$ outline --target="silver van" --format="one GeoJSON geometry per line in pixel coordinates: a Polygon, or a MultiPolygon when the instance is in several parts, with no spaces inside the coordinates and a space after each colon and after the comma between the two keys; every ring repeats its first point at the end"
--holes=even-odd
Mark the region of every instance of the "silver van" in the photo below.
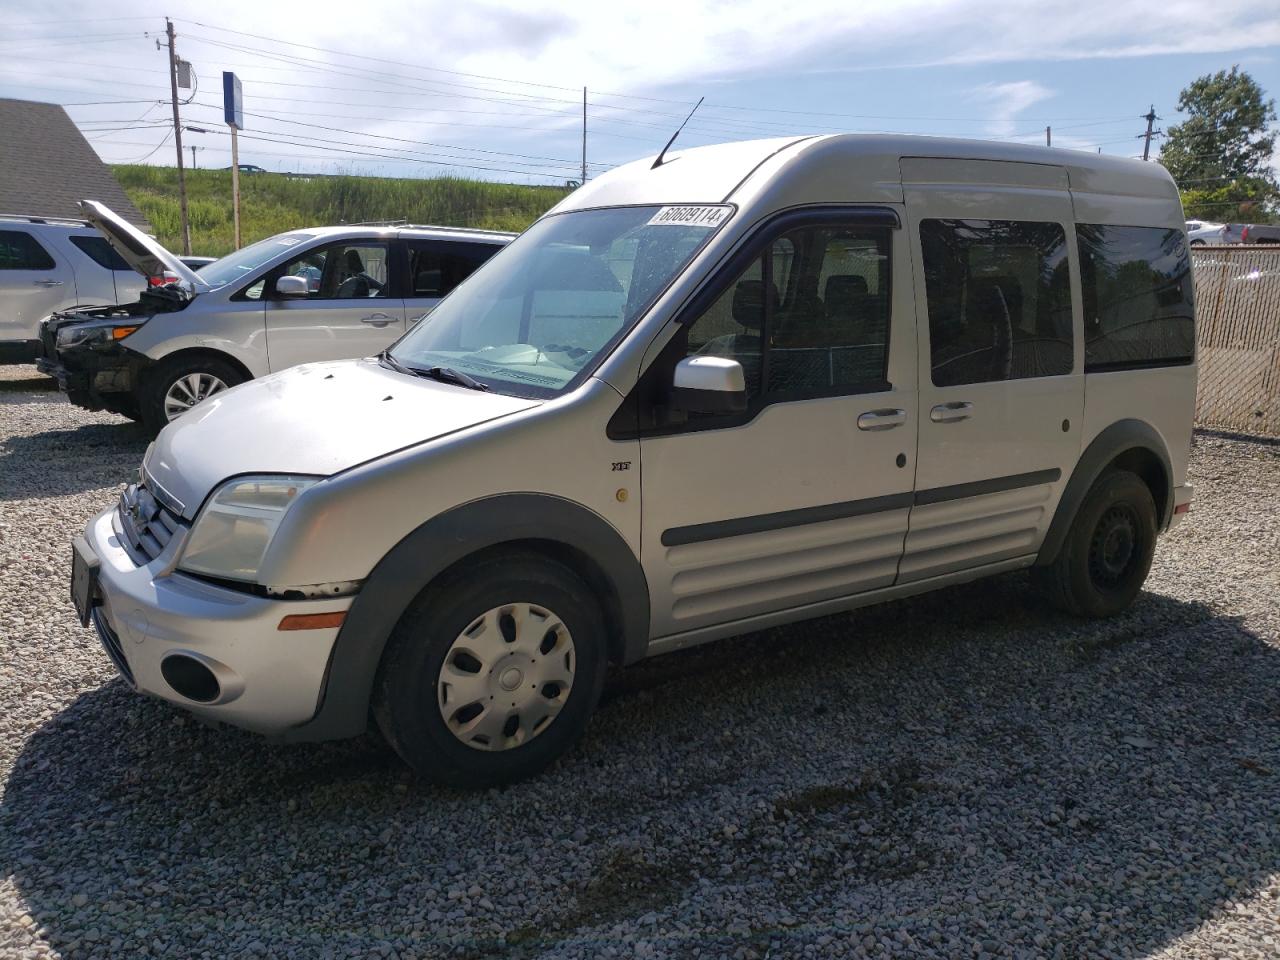
{"type": "Polygon", "coordinates": [[[538,772],[579,738],[600,695],[606,667],[725,637],[1028,567],[1050,601],[1080,616],[1113,616],[1134,601],[1148,573],[1158,537],[1190,508],[1187,468],[1196,383],[1192,281],[1179,194],[1162,166],[1064,150],[927,138],[838,135],[708,146],[624,166],[578,189],[496,256],[378,359],[303,365],[221,393],[166,428],[146,454],[138,479],[74,541],[72,596],[128,683],[204,716],[292,740],[359,735],[372,720],[422,776],[452,784],[497,783],[538,772]]]}
{"type": "Polygon", "coordinates": [[[104,409],[138,420],[156,431],[204,399],[247,380],[305,362],[375,355],[434,309],[439,300],[515,235],[510,233],[447,227],[385,227],[354,225],[296,230],[270,237],[196,269],[96,201],[80,201],[87,220],[138,275],[159,280],[134,301],[117,307],[58,311],[43,322],[37,368],[55,377],[72,402],[92,410],[104,409]]]}

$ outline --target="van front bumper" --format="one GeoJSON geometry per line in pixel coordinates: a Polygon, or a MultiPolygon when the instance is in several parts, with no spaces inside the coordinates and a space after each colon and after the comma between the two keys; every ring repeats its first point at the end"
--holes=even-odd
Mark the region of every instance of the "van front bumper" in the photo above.
{"type": "Polygon", "coordinates": [[[176,535],[165,550],[149,563],[139,565],[124,545],[114,525],[115,507],[91,519],[84,533],[84,541],[99,563],[91,619],[105,650],[125,680],[136,689],[178,705],[203,718],[220,721],[268,735],[280,736],[315,717],[324,688],[327,668],[338,627],[280,631],[284,616],[345,612],[351,605],[351,597],[313,600],[276,600],[221,587],[171,570],[184,538],[176,535]],[[175,689],[174,683],[200,696],[199,701],[175,689]]]}

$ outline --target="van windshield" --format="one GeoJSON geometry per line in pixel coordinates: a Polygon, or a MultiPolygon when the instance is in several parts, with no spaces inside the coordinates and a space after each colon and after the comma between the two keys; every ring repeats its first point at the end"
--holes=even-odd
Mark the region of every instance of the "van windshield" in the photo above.
{"type": "Polygon", "coordinates": [[[279,254],[312,239],[314,235],[308,234],[290,233],[270,237],[252,244],[208,264],[199,271],[199,278],[215,289],[241,279],[279,254]]]}
{"type": "Polygon", "coordinates": [[[392,358],[407,368],[447,367],[464,374],[497,391],[532,397],[549,397],[576,386],[637,320],[731,214],[728,205],[620,207],[581,211],[545,217],[481,267],[391,349],[392,358]]]}

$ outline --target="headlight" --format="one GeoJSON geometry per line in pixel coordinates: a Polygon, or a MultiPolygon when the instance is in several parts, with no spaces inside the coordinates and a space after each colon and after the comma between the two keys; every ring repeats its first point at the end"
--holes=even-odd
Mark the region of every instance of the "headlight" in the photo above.
{"type": "Polygon", "coordinates": [[[57,331],[57,348],[64,349],[95,343],[117,341],[123,339],[139,329],[142,324],[135,324],[108,326],[78,324],[64,327],[57,331]]]}
{"type": "Polygon", "coordinates": [[[240,478],[227,482],[211,497],[198,516],[178,566],[184,571],[249,582],[254,582],[261,561],[286,512],[301,492],[321,479],[314,477],[267,475],[240,478]]]}

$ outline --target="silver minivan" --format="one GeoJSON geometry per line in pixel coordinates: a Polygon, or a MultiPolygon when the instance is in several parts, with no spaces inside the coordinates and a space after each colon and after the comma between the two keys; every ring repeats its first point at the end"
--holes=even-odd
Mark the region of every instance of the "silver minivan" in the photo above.
{"type": "Polygon", "coordinates": [[[207,398],[244,381],[304,362],[375,355],[429,313],[449,291],[510,240],[515,234],[474,229],[406,226],[386,227],[355,225],[294,230],[259,241],[196,270],[95,200],[80,202],[87,219],[138,274],[161,281],[144,290],[139,300],[115,307],[56,312],[42,324],[39,369],[54,376],[73,402],[92,410],[104,409],[137,419],[155,431],[207,398]]]}
{"type": "Polygon", "coordinates": [[[987,142],[844,134],[702,147],[621,167],[578,189],[469,279],[378,359],[305,364],[216,395],[162,431],[121,500],[93,519],[73,547],[72,600],[129,684],[204,716],[291,740],[353,737],[373,722],[421,775],[449,784],[493,784],[538,772],[579,738],[600,695],[606,667],[732,635],[1027,568],[1052,602],[1080,616],[1113,616],[1138,597],[1158,538],[1190,508],[1187,470],[1196,382],[1192,280],[1179,194],[1163,167],[1084,153],[987,142]]]}

